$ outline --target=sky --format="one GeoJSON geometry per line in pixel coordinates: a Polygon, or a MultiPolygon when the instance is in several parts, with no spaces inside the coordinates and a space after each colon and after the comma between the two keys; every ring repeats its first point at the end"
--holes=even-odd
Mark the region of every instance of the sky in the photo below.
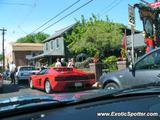
{"type": "MultiPolygon", "coordinates": [[[[28,34],[30,34],[47,21],[69,6],[74,3],[78,0],[0,0],[0,28],[4,28],[8,30],[6,31],[5,36],[5,45],[9,43],[10,42],[16,41],[18,38],[26,36],[28,34]]],[[[81,15],[84,15],[86,19],[90,17],[93,14],[97,15],[99,18],[103,19],[107,16],[109,17],[110,21],[115,22],[121,23],[128,26],[129,28],[128,21],[128,4],[133,5],[140,2],[139,0],[94,0],[88,4],[66,18],[55,24],[47,29],[42,32],[44,32],[50,35],[52,35],[55,31],[63,28],[75,23],[75,19],[79,20],[81,19],[81,15]]],[[[79,1],[79,2],[59,16],[51,21],[46,25],[40,29],[35,32],[40,32],[45,28],[50,25],[56,22],[68,14],[84,4],[88,1],[91,1],[89,0],[79,0],[79,1]]],[[[135,29],[139,30],[143,30],[142,25],[142,23],[139,18],[138,10],[136,10],[136,24],[135,29]]],[[[0,54],[2,50],[2,47],[1,41],[2,36],[0,32],[0,54]]],[[[148,2],[152,2],[155,0],[145,0],[148,2]]]]}

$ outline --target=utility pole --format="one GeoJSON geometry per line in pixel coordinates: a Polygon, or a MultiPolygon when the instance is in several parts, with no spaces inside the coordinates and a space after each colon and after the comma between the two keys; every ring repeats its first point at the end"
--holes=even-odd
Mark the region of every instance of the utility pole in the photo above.
{"type": "Polygon", "coordinates": [[[128,16],[129,14],[128,18],[128,22],[131,27],[131,34],[132,48],[132,55],[131,53],[132,57],[132,65],[134,62],[134,58],[135,60],[134,55],[134,34],[135,20],[135,10],[133,6],[129,5],[128,6],[128,16]]]}
{"type": "Polygon", "coordinates": [[[7,30],[3,28],[1,29],[0,30],[1,32],[2,30],[2,50],[3,62],[3,71],[5,71],[5,56],[4,43],[4,39],[5,31],[7,31],[7,30]]]}

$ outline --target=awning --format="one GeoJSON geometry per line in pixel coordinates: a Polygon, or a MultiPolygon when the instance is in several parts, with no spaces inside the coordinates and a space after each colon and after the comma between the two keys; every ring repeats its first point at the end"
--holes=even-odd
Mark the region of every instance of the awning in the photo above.
{"type": "Polygon", "coordinates": [[[43,53],[39,55],[32,57],[31,60],[37,59],[50,56],[65,56],[63,55],[57,55],[52,52],[46,52],[48,53],[43,53]]]}

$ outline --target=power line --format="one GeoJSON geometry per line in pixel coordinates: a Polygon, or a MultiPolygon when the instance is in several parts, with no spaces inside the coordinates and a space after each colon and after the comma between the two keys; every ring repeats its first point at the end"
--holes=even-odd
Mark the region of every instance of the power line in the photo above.
{"type": "Polygon", "coordinates": [[[111,6],[115,3],[115,0],[114,0],[102,10],[102,12],[109,8],[111,6]]]}
{"type": "Polygon", "coordinates": [[[69,9],[75,5],[79,2],[81,1],[79,0],[77,0],[77,1],[70,5],[66,8],[60,12],[52,18],[47,21],[39,27],[32,32],[33,34],[35,32],[44,26],[51,21],[56,18],[69,9]]]}
{"type": "Polygon", "coordinates": [[[119,0],[119,1],[108,9],[107,12],[104,13],[107,13],[113,9],[115,7],[119,5],[122,1],[123,0],[119,0]]]}
{"type": "Polygon", "coordinates": [[[55,22],[52,24],[48,26],[41,31],[42,32],[56,24],[70,15],[82,8],[92,2],[94,0],[91,0],[87,2],[81,6],[69,13],[55,22]]]}
{"type": "Polygon", "coordinates": [[[22,21],[19,26],[20,26],[25,23],[25,21],[29,18],[32,13],[33,13],[34,9],[36,9],[37,4],[37,0],[34,0],[34,4],[33,5],[29,11],[22,20],[22,21]]]}
{"type": "Polygon", "coordinates": [[[4,2],[0,2],[0,4],[11,5],[15,5],[28,6],[32,6],[32,4],[20,3],[16,3],[4,2]]]}
{"type": "Polygon", "coordinates": [[[24,31],[21,27],[22,26],[17,26],[19,29],[20,30],[25,34],[27,35],[28,33],[24,31]]]}

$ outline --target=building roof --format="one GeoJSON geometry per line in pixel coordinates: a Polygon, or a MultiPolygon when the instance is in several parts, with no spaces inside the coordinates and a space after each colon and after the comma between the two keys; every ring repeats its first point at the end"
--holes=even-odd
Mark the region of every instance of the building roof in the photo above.
{"type": "Polygon", "coordinates": [[[43,44],[39,43],[14,43],[12,44],[13,50],[14,51],[43,51],[43,44]]]}
{"type": "Polygon", "coordinates": [[[69,26],[64,28],[57,31],[55,31],[55,33],[49,37],[44,40],[43,42],[46,42],[56,38],[64,35],[64,33],[71,29],[71,28],[75,26],[76,22],[75,24],[73,24],[69,26]]]}
{"type": "Polygon", "coordinates": [[[43,53],[39,55],[33,57],[30,59],[37,59],[49,56],[64,56],[62,55],[58,55],[54,54],[51,50],[51,52],[43,53]]]}
{"type": "MultiPolygon", "coordinates": [[[[138,33],[140,34],[134,34],[134,47],[137,48],[146,46],[146,44],[144,42],[144,38],[143,33],[138,33]]],[[[132,44],[131,40],[131,36],[127,36],[127,47],[131,48],[132,44]]]]}

